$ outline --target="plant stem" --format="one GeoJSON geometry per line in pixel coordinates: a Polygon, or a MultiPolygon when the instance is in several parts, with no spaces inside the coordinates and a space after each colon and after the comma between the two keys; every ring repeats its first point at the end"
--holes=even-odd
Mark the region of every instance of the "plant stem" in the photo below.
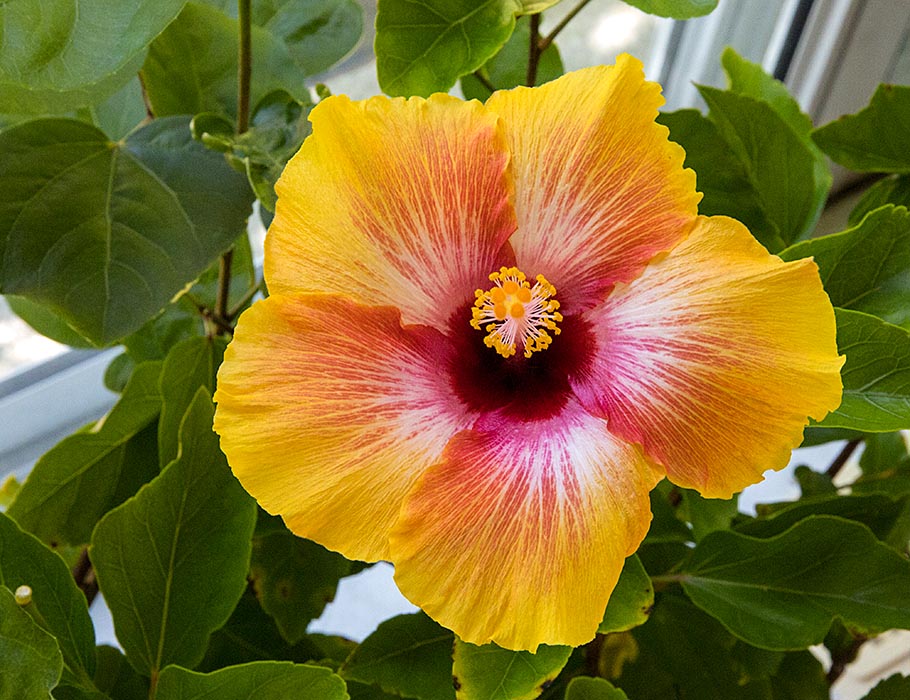
{"type": "Polygon", "coordinates": [[[833,480],[849,459],[853,453],[862,441],[861,439],[855,439],[848,442],[832,462],[826,471],[826,475],[833,480]]]}
{"type": "Polygon", "coordinates": [[[530,31],[529,50],[528,67],[526,79],[526,85],[530,87],[535,86],[537,78],[537,72],[541,51],[539,45],[540,42],[539,37],[540,13],[530,15],[530,31]]]}
{"type": "Polygon", "coordinates": [[[540,54],[551,45],[556,37],[591,0],[581,0],[581,2],[568,13],[547,36],[538,41],[538,50],[540,54]]]}
{"type": "Polygon", "coordinates": [[[214,318],[217,323],[228,321],[228,311],[227,307],[228,303],[230,289],[231,267],[233,255],[233,249],[229,249],[221,257],[219,264],[218,286],[216,296],[216,304],[214,312],[214,318]]]}
{"type": "Polygon", "coordinates": [[[853,662],[856,658],[862,645],[867,641],[866,637],[860,636],[855,638],[851,645],[832,658],[832,665],[827,674],[826,679],[829,686],[833,685],[841,676],[844,672],[849,664],[853,662]]]}
{"type": "Polygon", "coordinates": [[[238,64],[237,134],[243,134],[249,128],[250,98],[250,87],[252,67],[251,46],[251,0],[238,0],[239,49],[238,64]]]}
{"type": "Polygon", "coordinates": [[[492,93],[496,91],[495,87],[486,76],[484,76],[480,70],[476,70],[478,71],[474,71],[473,76],[488,90],[492,93]]]}
{"type": "Polygon", "coordinates": [[[149,695],[149,700],[155,700],[157,691],[157,687],[159,678],[159,673],[158,669],[153,669],[150,676],[149,695]]]}
{"type": "Polygon", "coordinates": [[[240,300],[231,308],[226,317],[226,320],[232,321],[253,298],[258,293],[261,291],[263,285],[263,281],[260,281],[249,289],[240,300]]]}
{"type": "Polygon", "coordinates": [[[78,587],[84,593],[89,607],[91,605],[98,592],[98,587],[97,582],[91,562],[88,556],[88,547],[82,549],[80,556],[72,572],[73,577],[78,587]]]}
{"type": "MultiPolygon", "coordinates": [[[[238,58],[237,128],[237,134],[242,134],[248,130],[250,113],[250,88],[252,69],[251,38],[251,0],[238,0],[239,51],[238,58]]],[[[228,310],[233,247],[222,255],[219,264],[218,283],[215,308],[212,315],[213,320],[220,330],[230,328],[228,310]]]]}

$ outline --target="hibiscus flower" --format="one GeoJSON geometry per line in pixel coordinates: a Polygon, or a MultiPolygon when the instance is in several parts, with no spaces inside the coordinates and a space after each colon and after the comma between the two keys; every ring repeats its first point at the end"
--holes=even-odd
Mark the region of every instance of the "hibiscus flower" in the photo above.
{"type": "Polygon", "coordinates": [[[709,497],[727,497],[787,462],[810,416],[818,420],[840,403],[841,389],[833,312],[811,259],[787,263],[769,254],[735,219],[697,216],[696,174],[683,168],[684,152],[654,120],[663,97],[635,59],[622,55],[615,66],[579,70],[543,86],[496,92],[485,105],[440,94],[426,99],[325,99],[311,112],[312,134],[288,165],[277,187],[278,207],[266,240],[265,276],[271,295],[243,314],[218,376],[216,426],[233,472],[267,512],[281,515],[291,530],[355,560],[391,560],[401,593],[468,642],[531,650],[544,643],[578,645],[593,638],[626,557],[636,551],[650,524],[649,492],[662,477],[709,497]]]}

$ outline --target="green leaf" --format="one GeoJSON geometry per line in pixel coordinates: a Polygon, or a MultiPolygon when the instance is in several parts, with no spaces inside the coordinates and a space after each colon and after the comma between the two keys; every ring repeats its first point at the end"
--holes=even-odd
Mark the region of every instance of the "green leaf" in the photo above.
{"type": "Polygon", "coordinates": [[[816,657],[809,650],[785,654],[778,671],[771,679],[773,691],[773,700],[829,700],[830,692],[824,668],[816,657]]]}
{"type": "Polygon", "coordinates": [[[211,264],[233,242],[249,215],[252,198],[243,176],[231,170],[221,157],[193,141],[185,118],[158,119],[130,135],[124,142],[112,143],[96,128],[74,120],[46,119],[29,122],[0,133],[0,151],[5,152],[0,171],[5,186],[0,192],[0,250],[4,259],[0,280],[3,293],[20,294],[48,306],[84,337],[100,345],[107,345],[138,329],[211,264]]]}
{"type": "Polygon", "coordinates": [[[449,90],[458,78],[478,69],[497,53],[510,37],[515,26],[515,14],[525,11],[520,1],[512,0],[426,0],[416,3],[411,0],[380,0],[376,22],[375,50],[379,85],[385,93],[393,96],[428,95],[449,90]]]}
{"type": "MultiPolygon", "coordinates": [[[[313,76],[326,70],[350,53],[359,43],[363,30],[363,4],[355,0],[310,0],[302,4],[293,0],[256,0],[252,5],[252,23],[285,44],[289,53],[306,76],[313,76]]],[[[205,0],[210,4],[218,8],[233,19],[237,18],[237,0],[205,0]]]]}
{"type": "Polygon", "coordinates": [[[287,531],[278,531],[254,539],[250,575],[263,609],[274,618],[282,635],[289,643],[294,644],[305,636],[307,625],[321,614],[327,603],[333,600],[339,579],[350,573],[352,563],[339,554],[328,550],[316,543],[296,536],[287,531]]]}
{"type": "Polygon", "coordinates": [[[628,700],[628,696],[621,690],[616,688],[610,683],[602,678],[582,677],[577,677],[570,682],[565,696],[565,700],[628,700]]]}
{"type": "Polygon", "coordinates": [[[697,189],[705,195],[699,205],[699,213],[709,216],[724,215],[733,217],[745,224],[756,238],[770,249],[781,249],[783,245],[779,229],[765,211],[762,199],[752,181],[746,164],[740,161],[735,152],[729,146],[717,125],[695,109],[685,109],[674,112],[660,114],[657,121],[670,129],[670,139],[683,146],[686,152],[685,166],[694,170],[697,175],[697,189]]]}
{"type": "Polygon", "coordinates": [[[682,497],[695,540],[699,541],[712,532],[724,529],[728,529],[733,519],[738,513],[738,496],[728,499],[708,499],[691,490],[682,490],[682,497]]]}
{"type": "Polygon", "coordinates": [[[719,620],[737,637],[762,648],[783,650],[804,648],[822,641],[834,618],[839,618],[849,626],[868,631],[910,627],[910,611],[906,606],[906,593],[910,588],[910,563],[893,550],[879,542],[864,525],[829,516],[811,516],[779,535],[768,539],[756,539],[732,532],[715,532],[700,542],[680,578],[683,587],[695,604],[719,620]]]}
{"type": "Polygon", "coordinates": [[[870,434],[866,436],[863,442],[864,446],[863,452],[860,458],[860,467],[865,475],[884,472],[894,468],[908,459],[908,450],[906,442],[901,432],[870,434]]]}
{"type": "Polygon", "coordinates": [[[135,74],[147,46],[177,15],[186,0],[125,0],[114,5],[84,0],[46,2],[42,0],[19,0],[3,4],[3,41],[0,45],[0,113],[53,113],[99,102],[115,92],[135,74]]]}
{"type": "Polygon", "coordinates": [[[837,493],[837,487],[835,487],[831,478],[824,472],[817,472],[805,465],[798,465],[794,471],[794,477],[799,485],[801,492],[801,498],[805,498],[822,495],[832,495],[837,493]]]}
{"type": "Polygon", "coordinates": [[[535,653],[503,649],[494,644],[479,646],[456,640],[453,658],[453,674],[457,700],[532,700],[540,695],[556,677],[567,662],[572,652],[572,647],[540,645],[535,653]]]}
{"type": "Polygon", "coordinates": [[[164,360],[159,381],[162,402],[157,437],[159,464],[163,468],[178,456],[178,441],[180,425],[187,410],[200,387],[205,387],[210,394],[214,392],[215,376],[223,358],[226,345],[222,339],[205,336],[188,338],[175,345],[164,360]]]}
{"type": "Polygon", "coordinates": [[[452,680],[452,651],[455,635],[440,626],[422,612],[397,616],[380,624],[374,633],[365,639],[338,671],[343,679],[376,685],[390,693],[422,700],[452,700],[455,696],[452,680]]]}
{"type": "Polygon", "coordinates": [[[25,297],[8,294],[5,298],[12,311],[38,333],[55,341],[72,347],[85,349],[93,347],[91,342],[74,330],[65,320],[48,308],[25,297]]]}
{"type": "Polygon", "coordinates": [[[537,14],[561,2],[563,0],[517,0],[520,7],[518,11],[518,15],[537,14]]]}
{"type": "Polygon", "coordinates": [[[0,586],[0,700],[51,700],[50,692],[58,683],[62,672],[63,660],[55,638],[43,630],[17,603],[13,595],[7,588],[0,586]]]}
{"type": "Polygon", "coordinates": [[[716,123],[723,138],[744,168],[763,211],[779,232],[779,240],[758,238],[772,253],[780,250],[783,246],[808,237],[812,232],[826,200],[832,177],[824,167],[820,167],[815,155],[805,141],[771,105],[749,96],[702,86],[698,88],[709,107],[711,119],[716,123]]]}
{"type": "Polygon", "coordinates": [[[286,45],[291,56],[306,76],[312,76],[325,71],[350,53],[359,43],[363,30],[363,10],[358,0],[312,0],[301,5],[297,0],[268,0],[253,3],[252,14],[253,25],[263,28],[286,45]]]}
{"type": "Polygon", "coordinates": [[[113,700],[147,700],[149,693],[148,682],[135,672],[119,649],[104,645],[97,647],[98,666],[94,679],[97,688],[113,700]]]}
{"type": "Polygon", "coordinates": [[[910,677],[895,674],[880,682],[865,696],[864,700],[905,700],[910,692],[910,677]]]}
{"type": "Polygon", "coordinates": [[[212,635],[203,661],[198,665],[197,670],[206,672],[229,666],[263,660],[280,660],[297,662],[320,661],[328,656],[317,635],[309,635],[292,646],[282,638],[273,619],[263,611],[255,595],[249,589],[241,598],[228,621],[212,635]]]}
{"type": "MultiPolygon", "coordinates": [[[[496,89],[507,89],[525,84],[529,57],[528,47],[530,38],[530,18],[522,17],[516,21],[514,32],[502,48],[488,61],[479,70],[496,89]]],[[[537,85],[542,84],[555,79],[563,74],[563,64],[556,44],[552,43],[540,54],[537,72],[537,85]]],[[[466,99],[477,99],[484,102],[493,93],[471,73],[461,78],[462,91],[466,99]]]]}
{"type": "Polygon", "coordinates": [[[63,560],[34,537],[24,532],[7,516],[0,514],[0,583],[12,592],[24,584],[32,590],[31,603],[25,608],[45,630],[55,637],[70,675],[78,681],[89,682],[95,671],[95,635],[84,594],[78,589],[69,570],[63,560]]]}
{"type": "Polygon", "coordinates": [[[891,175],[876,182],[868,188],[849,215],[848,226],[853,227],[859,224],[867,214],[887,204],[893,204],[899,206],[910,207],[910,175],[891,175]]]}
{"type": "Polygon", "coordinates": [[[894,497],[910,494],[910,460],[907,460],[886,471],[863,475],[851,485],[852,492],[857,494],[882,493],[894,497]]]}
{"type": "MultiPolygon", "coordinates": [[[[864,524],[881,540],[893,545],[906,544],[906,530],[902,522],[908,504],[906,499],[896,499],[883,494],[856,494],[841,496],[835,492],[828,495],[821,495],[802,499],[798,501],[773,505],[767,515],[738,525],[734,530],[750,537],[767,538],[777,536],[802,520],[813,515],[830,515],[864,524]]],[[[761,507],[760,516],[768,506],[761,507]]]]}
{"type": "Polygon", "coordinates": [[[910,214],[906,208],[886,205],[870,213],[856,226],[845,231],[799,243],[781,252],[780,256],[785,260],[813,257],[819,268],[820,276],[833,305],[874,315],[896,325],[910,329],[910,214]]]}
{"type": "Polygon", "coordinates": [[[803,138],[812,149],[816,148],[810,137],[813,126],[811,119],[803,113],[798,103],[789,92],[784,84],[766,73],[759,64],[744,59],[731,47],[726,47],[722,53],[721,62],[729,81],[729,89],[734,93],[751,97],[767,104],[784,119],[794,132],[803,138]]]}
{"type": "Polygon", "coordinates": [[[810,426],[804,430],[804,439],[799,447],[808,447],[823,444],[834,441],[847,440],[860,440],[864,438],[864,433],[854,430],[838,428],[822,428],[810,426]]]}
{"type": "Polygon", "coordinates": [[[910,173],[910,86],[879,85],[868,106],[856,114],[844,116],[835,121],[820,128],[813,133],[813,138],[820,148],[837,163],[854,171],[869,172],[910,173]]]}
{"type": "Polygon", "coordinates": [[[649,494],[652,519],[646,539],[649,543],[666,542],[693,542],[694,538],[690,529],[683,521],[678,518],[676,508],[679,504],[680,495],[678,488],[671,484],[668,480],[664,479],[649,494]],[[670,502],[671,497],[675,499],[673,506],[670,502]]]}
{"type": "Polygon", "coordinates": [[[114,357],[108,365],[105,371],[104,378],[104,386],[109,390],[116,393],[122,393],[136,367],[136,363],[124,352],[114,357]]]}
{"type": "Polygon", "coordinates": [[[389,694],[376,687],[351,681],[346,681],[347,689],[350,700],[400,700],[401,696],[389,694]]]}
{"type": "Polygon", "coordinates": [[[628,4],[649,14],[678,19],[687,19],[707,15],[716,8],[719,0],[623,0],[628,4]]]}
{"type": "Polygon", "coordinates": [[[629,630],[647,621],[654,603],[654,590],[649,577],[637,555],[634,554],[627,558],[616,586],[610,597],[603,619],[597,631],[602,634],[629,630]]]}
{"type": "Polygon", "coordinates": [[[93,105],[88,108],[91,122],[113,140],[122,139],[137,127],[147,117],[147,113],[142,91],[142,87],[138,75],[134,75],[124,86],[104,101],[93,105]]]}
{"type": "Polygon", "coordinates": [[[201,314],[193,302],[184,295],[172,303],[167,305],[164,310],[137,330],[122,340],[129,356],[133,361],[138,363],[150,360],[163,360],[174,346],[182,340],[203,334],[204,326],[201,314]]]}
{"type": "Polygon", "coordinates": [[[141,673],[150,674],[173,662],[192,667],[202,659],[210,634],[226,622],[245,589],[251,546],[250,540],[255,523],[255,505],[230,472],[212,429],[213,407],[208,393],[200,388],[181,425],[179,457],[131,499],[107,514],[95,527],[90,552],[100,588],[111,611],[117,636],[131,664],[141,673]]]}
{"type": "Polygon", "coordinates": [[[749,697],[741,686],[741,670],[738,661],[731,655],[734,645],[731,637],[717,621],[702,612],[683,597],[664,593],[659,599],[650,620],[633,631],[635,646],[626,653],[628,657],[617,683],[633,700],[740,700],[749,697]]]}
{"type": "MultiPolygon", "coordinates": [[[[237,20],[228,17],[214,7],[190,1],[177,18],[151,45],[141,73],[153,111],[158,116],[216,112],[236,117],[238,35],[237,20]]],[[[255,104],[268,93],[281,88],[300,98],[307,94],[303,73],[295,63],[285,43],[262,27],[252,26],[252,72],[255,78],[251,86],[251,104],[255,104]]]]}
{"type": "Polygon", "coordinates": [[[115,505],[120,481],[131,477],[131,471],[147,474],[142,457],[142,449],[137,450],[130,444],[158,415],[161,405],[158,383],[161,363],[146,363],[137,367],[120,399],[108,415],[87,431],[79,432],[66,438],[39,459],[7,512],[19,525],[45,542],[60,542],[76,545],[88,542],[96,522],[115,505]]]}
{"type": "Polygon", "coordinates": [[[250,184],[263,206],[273,212],[276,201],[274,186],[288,161],[298,150],[312,129],[307,117],[313,105],[309,100],[299,101],[284,90],[278,90],[265,96],[253,110],[250,128],[242,134],[236,135],[234,126],[229,120],[213,113],[197,114],[192,123],[193,137],[215,150],[227,153],[230,161],[247,173],[250,184]]]}
{"type": "Polygon", "coordinates": [[[825,427],[840,427],[873,432],[889,432],[910,427],[910,333],[902,328],[887,323],[876,317],[852,310],[835,309],[837,325],[837,341],[839,352],[847,356],[841,372],[843,383],[843,399],[839,408],[827,416],[820,424],[825,427]]]}
{"type": "Polygon", "coordinates": [[[156,696],[157,700],[205,700],[215,697],[223,700],[284,700],[291,698],[310,698],[321,700],[348,700],[344,682],[328,668],[275,661],[267,661],[235,666],[206,674],[198,673],[176,666],[169,666],[161,672],[156,696]]]}

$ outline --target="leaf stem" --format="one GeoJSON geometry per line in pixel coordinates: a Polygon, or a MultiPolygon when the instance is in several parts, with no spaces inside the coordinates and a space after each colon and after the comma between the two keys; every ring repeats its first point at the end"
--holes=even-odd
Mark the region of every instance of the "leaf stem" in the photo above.
{"type": "Polygon", "coordinates": [[[473,72],[473,76],[488,90],[492,93],[496,91],[495,87],[489,79],[479,70],[473,72]]]}
{"type": "Polygon", "coordinates": [[[547,36],[540,39],[537,44],[539,53],[545,51],[553,42],[556,37],[575,17],[591,0],[581,0],[556,26],[547,36]]]}
{"type": "Polygon", "coordinates": [[[530,87],[535,86],[537,78],[537,73],[541,50],[539,46],[540,40],[539,36],[540,14],[530,15],[530,30],[529,51],[528,66],[526,80],[526,85],[530,87]]]}
{"type": "Polygon", "coordinates": [[[237,134],[246,132],[249,126],[250,104],[250,88],[252,68],[251,37],[251,0],[238,0],[239,49],[238,66],[237,134]]]}
{"type": "Polygon", "coordinates": [[[827,476],[833,480],[837,475],[852,455],[862,441],[861,439],[855,439],[849,441],[835,458],[825,472],[827,476]]]}

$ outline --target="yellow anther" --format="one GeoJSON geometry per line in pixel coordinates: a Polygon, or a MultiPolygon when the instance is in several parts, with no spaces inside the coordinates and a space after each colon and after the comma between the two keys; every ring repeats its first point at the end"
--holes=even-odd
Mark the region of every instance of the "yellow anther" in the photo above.
{"type": "Polygon", "coordinates": [[[515,355],[520,345],[525,357],[530,357],[534,352],[546,349],[552,342],[552,337],[548,331],[557,336],[560,331],[555,324],[562,321],[562,315],[556,311],[560,304],[552,297],[556,292],[555,287],[549,283],[543,275],[538,275],[533,286],[528,282],[525,274],[516,267],[502,267],[498,271],[490,273],[489,278],[494,284],[488,291],[477,290],[470,325],[476,329],[486,331],[485,345],[494,349],[505,358],[515,355]]]}

